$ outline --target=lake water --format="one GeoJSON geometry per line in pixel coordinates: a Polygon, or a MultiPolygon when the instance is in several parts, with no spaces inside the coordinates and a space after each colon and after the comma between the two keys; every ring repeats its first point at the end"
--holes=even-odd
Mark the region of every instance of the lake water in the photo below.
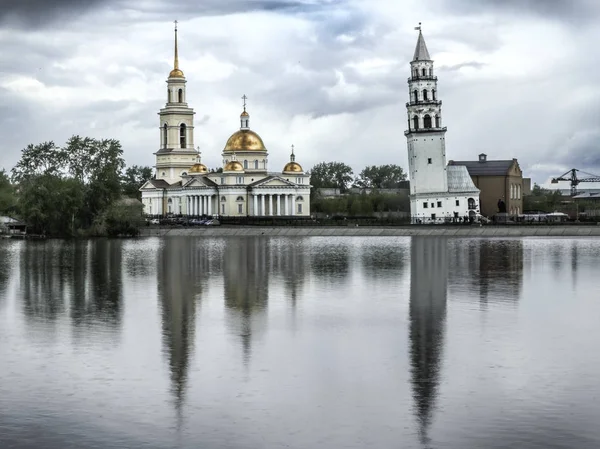
{"type": "Polygon", "coordinates": [[[0,240],[0,448],[393,448],[599,448],[600,439],[600,239],[553,239],[325,238],[242,238],[212,239],[174,237],[162,239],[24,242],[0,240]]]}

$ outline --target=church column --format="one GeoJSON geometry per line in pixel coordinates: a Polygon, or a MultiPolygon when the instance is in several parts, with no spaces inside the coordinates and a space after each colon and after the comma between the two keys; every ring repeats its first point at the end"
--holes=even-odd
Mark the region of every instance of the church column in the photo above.
{"type": "Polygon", "coordinates": [[[260,205],[261,212],[261,216],[262,216],[266,215],[265,210],[265,194],[261,195],[261,207],[260,205]]]}
{"type": "Polygon", "coordinates": [[[189,210],[189,196],[187,195],[185,196],[186,202],[186,215],[188,216],[190,215],[189,210]]]}
{"type": "Polygon", "coordinates": [[[281,195],[279,194],[276,196],[277,200],[277,216],[281,216],[281,195]]]}
{"type": "Polygon", "coordinates": [[[209,195],[207,198],[207,214],[210,216],[212,216],[212,195],[209,195]]]}
{"type": "Polygon", "coordinates": [[[253,214],[254,216],[258,216],[258,196],[255,194],[253,194],[253,214]]]}
{"type": "Polygon", "coordinates": [[[285,195],[282,195],[284,202],[284,212],[286,216],[289,216],[289,199],[287,194],[283,194],[285,195]]]}
{"type": "Polygon", "coordinates": [[[201,208],[200,215],[206,215],[207,213],[207,197],[204,195],[203,195],[199,198],[201,198],[201,208]]]}
{"type": "Polygon", "coordinates": [[[291,200],[291,215],[294,216],[295,214],[295,196],[293,193],[291,196],[290,194],[291,200]]]}
{"type": "Polygon", "coordinates": [[[273,196],[271,193],[269,196],[269,216],[273,216],[273,196]]]}

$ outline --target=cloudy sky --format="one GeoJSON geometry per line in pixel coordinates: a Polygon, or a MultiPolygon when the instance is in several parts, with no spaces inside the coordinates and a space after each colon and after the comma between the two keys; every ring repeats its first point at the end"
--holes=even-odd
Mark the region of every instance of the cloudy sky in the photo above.
{"type": "Polygon", "coordinates": [[[52,140],[61,145],[72,134],[121,140],[127,164],[152,165],[159,144],[158,111],[165,103],[165,81],[172,66],[173,20],[179,20],[181,66],[188,80],[188,101],[196,112],[195,138],[203,153],[203,162],[212,167],[220,165],[220,154],[229,135],[238,128],[242,94],[247,94],[252,128],[262,136],[269,151],[272,170],[287,162],[291,144],[296,145],[298,161],[307,169],[319,161],[345,161],[358,173],[365,165],[392,163],[408,166],[405,137],[408,66],[417,40],[415,26],[420,22],[439,77],[439,98],[443,100],[449,160],[475,159],[481,151],[494,159],[518,158],[524,173],[540,183],[573,167],[600,174],[600,80],[597,44],[600,40],[600,3],[596,0],[88,0],[22,0],[3,5],[0,13],[0,168],[12,168],[26,144],[52,140]]]}

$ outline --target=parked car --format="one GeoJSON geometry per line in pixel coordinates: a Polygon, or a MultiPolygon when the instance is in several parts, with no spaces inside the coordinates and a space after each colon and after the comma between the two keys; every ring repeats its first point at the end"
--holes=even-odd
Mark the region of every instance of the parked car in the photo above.
{"type": "Polygon", "coordinates": [[[160,220],[158,219],[151,219],[149,224],[158,225],[160,224],[160,220]]]}

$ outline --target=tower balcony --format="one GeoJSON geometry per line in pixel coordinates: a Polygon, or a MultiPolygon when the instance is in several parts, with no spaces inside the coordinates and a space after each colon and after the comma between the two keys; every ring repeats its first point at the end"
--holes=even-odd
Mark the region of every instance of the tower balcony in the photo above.
{"type": "Polygon", "coordinates": [[[419,75],[417,76],[413,76],[408,78],[408,82],[415,81],[433,81],[437,82],[437,76],[423,75],[419,75]]]}
{"type": "Polygon", "coordinates": [[[430,99],[432,100],[425,100],[411,101],[406,103],[406,107],[410,106],[421,105],[432,105],[439,106],[443,105],[441,100],[436,100],[430,99]]]}
{"type": "Polygon", "coordinates": [[[447,131],[447,127],[439,127],[441,128],[436,127],[432,127],[430,128],[425,128],[411,129],[404,132],[405,136],[407,136],[410,134],[415,133],[419,134],[422,133],[441,132],[445,132],[447,131]]]}

